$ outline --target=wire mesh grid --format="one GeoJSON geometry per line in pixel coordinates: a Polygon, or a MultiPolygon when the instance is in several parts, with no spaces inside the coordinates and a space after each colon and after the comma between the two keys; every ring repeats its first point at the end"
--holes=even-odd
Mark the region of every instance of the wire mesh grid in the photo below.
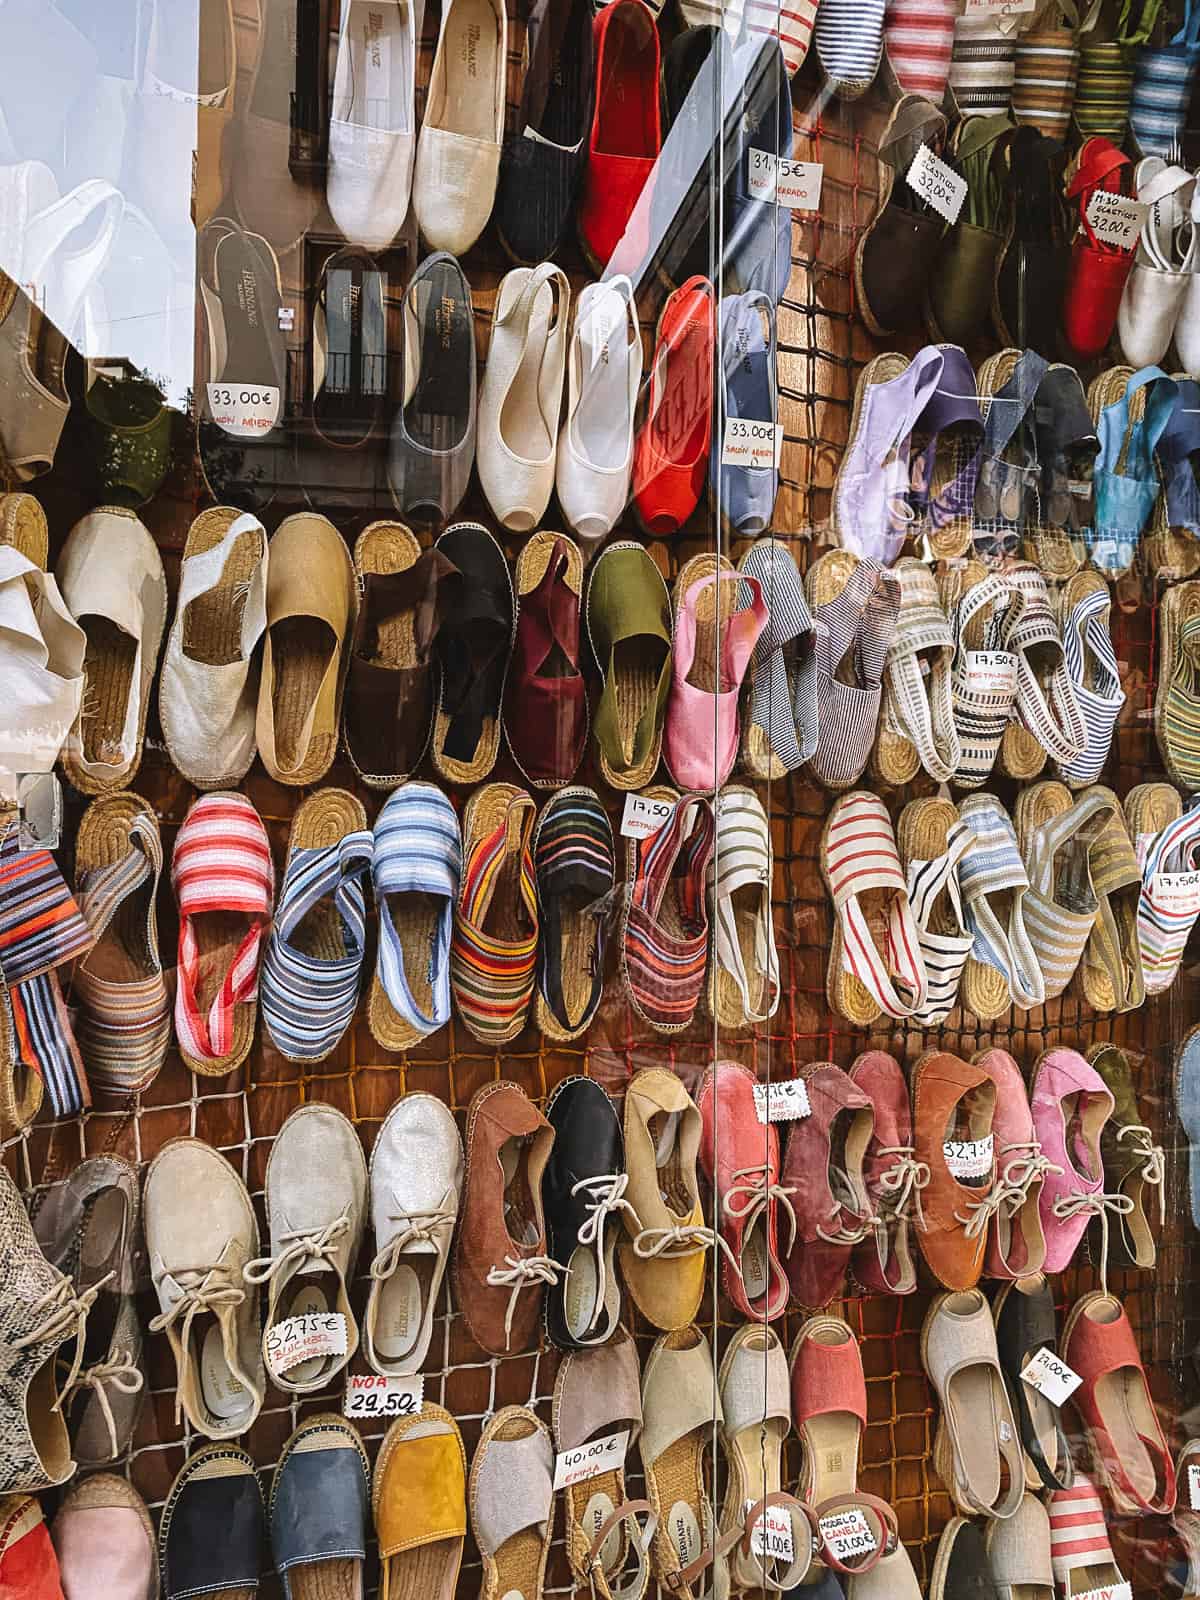
{"type": "MultiPolygon", "coordinates": [[[[830,796],[801,779],[766,786],[776,860],[772,897],[780,950],[782,1002],[768,1027],[717,1039],[718,1054],[776,1078],[793,1076],[807,1062],[830,1059],[845,1067],[865,1048],[887,1048],[908,1066],[930,1045],[966,1056],[995,1044],[1009,1050],[1027,1070],[1050,1043],[1085,1048],[1109,1039],[1136,1053],[1142,1114],[1167,1150],[1168,1194],[1156,1273],[1111,1275],[1134,1323],[1157,1401],[1178,1445],[1181,1400],[1194,1394],[1189,1354],[1196,1338],[1195,1247],[1187,1205],[1186,1152],[1172,1108],[1172,1052],[1194,1005],[1194,986],[1120,1019],[1095,1018],[1073,993],[1030,1014],[1010,1013],[986,1027],[957,1012],[935,1035],[900,1026],[854,1031],[830,1012],[824,989],[832,916],[818,866],[820,835],[830,796]]],[[[502,1052],[482,1049],[457,1022],[405,1057],[389,1057],[374,1044],[362,1015],[329,1061],[308,1070],[281,1058],[261,1036],[245,1067],[221,1081],[191,1077],[174,1052],[156,1082],[128,1106],[99,1106],[76,1122],[37,1127],[11,1143],[5,1156],[27,1192],[63,1174],[83,1155],[116,1150],[143,1168],[169,1137],[201,1137],[226,1155],[248,1184],[263,1228],[263,1182],[271,1140],[290,1110],[310,1100],[328,1101],[351,1117],[368,1152],[384,1116],[399,1095],[420,1089],[440,1096],[462,1122],[474,1091],[500,1075],[519,1083],[541,1107],[562,1078],[582,1072],[600,1081],[618,1103],[634,1072],[666,1065],[694,1092],[713,1055],[713,1030],[706,1020],[667,1040],[647,1032],[626,1002],[613,976],[594,1027],[579,1045],[553,1048],[529,1031],[502,1052]]],[[[808,67],[795,83],[797,157],[823,162],[825,188],[820,218],[795,220],[792,279],[779,311],[779,385],[785,436],[774,532],[791,543],[803,571],[827,523],[832,485],[846,438],[856,374],[875,349],[854,316],[854,246],[876,206],[879,178],[875,143],[887,112],[881,102],[827,103],[808,67]]],[[[921,1366],[918,1331],[932,1291],[925,1282],[915,1296],[852,1296],[838,1306],[861,1339],[870,1417],[862,1443],[861,1486],[893,1504],[919,1576],[928,1579],[938,1537],[954,1509],[931,1464],[937,1407],[921,1366]]],[[[502,1404],[529,1403],[548,1423],[558,1359],[550,1346],[510,1357],[486,1359],[469,1338],[446,1289],[426,1369],[426,1392],[457,1416],[471,1455],[485,1418],[502,1404]]],[[[1148,588],[1144,603],[1117,613],[1117,647],[1129,695],[1108,775],[1120,793],[1160,769],[1151,728],[1157,589],[1148,588]]],[[[175,1367],[163,1336],[147,1340],[148,1396],[130,1452],[119,1465],[158,1514],[175,1474],[200,1439],[175,1414],[175,1367]]],[[[272,1389],[245,1444],[267,1475],[299,1420],[340,1406],[341,1384],[301,1402],[272,1389]]],[[[1174,1553],[1163,1524],[1117,1527],[1117,1554],[1139,1598],[1163,1593],[1163,1563],[1174,1553]]],[[[192,793],[161,757],[154,732],[138,786],[160,816],[167,855],[192,793]]],[[[254,774],[245,786],[267,824],[277,864],[283,860],[290,815],[300,796],[254,774]]],[[[471,275],[482,350],[500,270],[485,254],[471,275]]],[[[727,1302],[715,1295],[704,1302],[701,1325],[718,1347],[738,1323],[727,1302]]],[[[712,547],[713,534],[651,547],[669,578],[695,550],[712,547]]],[[[164,549],[180,550],[187,508],[177,504],[152,522],[164,549]]],[[[572,1592],[559,1519],[546,1593],[572,1592]]],[[[1059,1291],[1064,1306],[1096,1281],[1086,1265],[1065,1276],[1059,1291]]],[[[159,901],[164,955],[173,949],[176,923],[166,886],[159,901]]],[[[458,1593],[475,1593],[481,1568],[469,1538],[458,1593]]],[[[626,1303],[642,1356],[655,1335],[626,1303]]],[[[788,1443],[784,1486],[795,1485],[799,1462],[796,1440],[788,1443]]],[[[368,1280],[361,1260],[351,1299],[361,1317],[368,1280]]],[[[802,1319],[790,1314],[777,1329],[787,1348],[802,1319]]],[[[362,1429],[373,1458],[385,1428],[380,1423],[362,1429]]],[[[509,46],[514,79],[521,68],[518,26],[509,46]]],[[[351,772],[339,765],[327,780],[355,789],[351,772]]],[[[656,307],[642,305],[648,334],[656,307]]],[[[640,1492],[639,1476],[630,1470],[629,1493],[640,1492]]],[[[372,814],[378,797],[362,794],[372,814]]]]}

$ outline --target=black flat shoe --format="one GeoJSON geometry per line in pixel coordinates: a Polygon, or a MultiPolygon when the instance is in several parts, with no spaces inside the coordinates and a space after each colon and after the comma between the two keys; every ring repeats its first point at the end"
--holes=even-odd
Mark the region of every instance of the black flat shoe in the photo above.
{"type": "Polygon", "coordinates": [[[593,1080],[575,1076],[558,1085],[546,1108],[547,1119],[555,1129],[554,1145],[542,1180],[549,1255],[566,1269],[557,1283],[546,1291],[545,1310],[547,1333],[559,1348],[581,1349],[602,1343],[616,1331],[620,1315],[620,1290],[614,1262],[615,1245],[620,1234],[625,1174],[624,1142],[619,1117],[607,1093],[593,1080]]]}
{"type": "Polygon", "coordinates": [[[1058,1410],[1019,1377],[1031,1357],[1043,1346],[1057,1354],[1057,1336],[1053,1295],[1045,1277],[1040,1274],[1001,1286],[993,1303],[999,1359],[1024,1448],[1046,1489],[1069,1488],[1073,1480],[1073,1466],[1058,1410]]]}
{"type": "Polygon", "coordinates": [[[517,263],[536,264],[552,258],[567,232],[587,156],[587,136],[592,116],[594,88],[593,9],[590,0],[536,0],[527,25],[528,64],[515,130],[503,145],[494,214],[497,230],[506,251],[517,263]]]}
{"type": "Polygon", "coordinates": [[[999,1592],[996,1586],[983,1537],[974,1524],[962,1517],[955,1517],[946,1527],[939,1542],[929,1592],[929,1600],[999,1600],[999,1592]]]}

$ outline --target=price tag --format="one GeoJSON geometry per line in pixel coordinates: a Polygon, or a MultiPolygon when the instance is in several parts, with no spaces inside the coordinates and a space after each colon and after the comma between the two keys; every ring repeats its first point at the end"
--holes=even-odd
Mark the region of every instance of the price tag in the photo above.
{"type": "Polygon", "coordinates": [[[1081,1377],[1047,1348],[1042,1346],[1031,1358],[1020,1374],[1022,1381],[1035,1390],[1056,1407],[1061,1407],[1082,1381],[1081,1377]]]}
{"type": "Polygon", "coordinates": [[[626,796],[620,831],[623,836],[644,839],[656,833],[671,820],[675,809],[674,802],[653,799],[631,793],[626,796]]]}
{"type": "Polygon", "coordinates": [[[629,1429],[624,1429],[569,1450],[557,1453],[553,1487],[555,1491],[622,1467],[625,1459],[629,1438],[629,1429]]]}
{"type": "Polygon", "coordinates": [[[980,19],[994,15],[1017,15],[1034,11],[1038,0],[964,0],[962,14],[965,18],[980,19]]]}
{"type": "MultiPolygon", "coordinates": [[[[751,1526],[750,1539],[751,1553],[765,1560],[774,1560],[789,1563],[794,1559],[794,1545],[791,1518],[787,1511],[778,1506],[768,1506],[751,1526]]],[[[747,1516],[756,1502],[749,1500],[745,1503],[743,1516],[747,1516]]]]}
{"type": "Polygon", "coordinates": [[[779,156],[772,152],[751,148],[748,153],[747,185],[751,197],[790,209],[812,212],[819,209],[823,177],[823,163],[799,161],[779,156]]]}
{"type": "Polygon", "coordinates": [[[755,1083],[753,1091],[757,1116],[760,1123],[766,1123],[800,1119],[811,1115],[811,1106],[805,1081],[800,1078],[768,1084],[755,1083]]]}
{"type": "Polygon", "coordinates": [[[277,314],[278,326],[281,331],[290,332],[294,327],[294,308],[289,306],[279,306],[277,314]]]}
{"type": "Polygon", "coordinates": [[[778,467],[783,439],[782,424],[730,417],[726,419],[721,462],[722,466],[770,469],[778,467]]]}
{"type": "Polygon", "coordinates": [[[1017,678],[1017,658],[1013,653],[1002,651],[966,651],[964,663],[966,686],[971,693],[985,693],[1010,696],[1016,694],[1017,678]]]}
{"type": "Polygon", "coordinates": [[[1132,1600],[1132,1590],[1129,1582],[1121,1581],[1111,1585],[1106,1585],[1080,1592],[1075,1593],[1073,1600],[1132,1600]]]}
{"type": "Polygon", "coordinates": [[[267,1330],[265,1350],[267,1365],[273,1376],[278,1376],[307,1361],[345,1355],[347,1348],[346,1320],[342,1313],[307,1313],[282,1320],[267,1330]]]}
{"type": "Polygon", "coordinates": [[[967,182],[952,170],[947,164],[936,157],[926,144],[922,143],[909,168],[906,178],[909,187],[951,225],[957,220],[968,190],[967,182]]]}
{"type": "Polygon", "coordinates": [[[1148,216],[1149,208],[1146,203],[1118,194],[1096,189],[1087,207],[1086,216],[1099,242],[1127,250],[1134,248],[1148,216]]]}
{"type": "Polygon", "coordinates": [[[1189,1503],[1192,1510],[1200,1510],[1200,1463],[1189,1463],[1187,1471],[1189,1503]]]}
{"type": "Polygon", "coordinates": [[[1200,871],[1160,873],[1153,878],[1149,899],[1154,908],[1175,915],[1190,915],[1200,913],[1200,871]]]}
{"type": "Polygon", "coordinates": [[[878,1547],[876,1537],[862,1510],[856,1506],[821,1517],[818,1525],[823,1544],[829,1555],[844,1563],[851,1558],[869,1555],[878,1547]]]}
{"type": "Polygon", "coordinates": [[[994,1159],[994,1136],[989,1134],[979,1140],[946,1140],[942,1147],[948,1169],[955,1178],[962,1179],[983,1178],[991,1172],[994,1159]]]}
{"type": "Polygon", "coordinates": [[[344,1414],[349,1418],[357,1420],[386,1419],[420,1414],[423,1408],[423,1375],[402,1378],[369,1373],[365,1374],[348,1374],[344,1400],[344,1414]]]}
{"type": "Polygon", "coordinates": [[[213,421],[226,432],[239,437],[260,437],[271,430],[277,423],[280,411],[280,389],[270,386],[231,386],[209,383],[207,387],[208,404],[213,421]]]}

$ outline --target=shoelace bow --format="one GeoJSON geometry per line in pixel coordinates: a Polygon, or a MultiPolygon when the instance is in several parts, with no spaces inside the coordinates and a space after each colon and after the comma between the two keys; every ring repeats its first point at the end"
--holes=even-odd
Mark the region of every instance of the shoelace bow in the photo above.
{"type": "Polygon", "coordinates": [[[875,1234],[876,1248],[881,1269],[886,1268],[891,1257],[890,1224],[908,1220],[910,1207],[917,1227],[924,1231],[926,1226],[921,1200],[921,1191],[928,1185],[931,1175],[928,1164],[915,1158],[915,1149],[911,1145],[879,1146],[879,1153],[898,1158],[878,1176],[877,1208],[870,1218],[870,1224],[875,1234]]]}
{"type": "MultiPolygon", "coordinates": [[[[183,1292],[170,1307],[151,1318],[147,1326],[150,1332],[168,1332],[180,1324],[177,1335],[183,1356],[178,1364],[183,1367],[190,1351],[192,1326],[197,1316],[210,1313],[221,1321],[221,1310],[233,1310],[246,1300],[246,1289],[239,1283],[235,1283],[231,1269],[219,1264],[197,1268],[181,1268],[171,1275],[183,1292]]],[[[182,1420],[182,1370],[176,1388],[175,1419],[177,1424],[182,1420]]],[[[243,1375],[230,1365],[245,1387],[252,1388],[243,1375]]]]}
{"type": "Polygon", "coordinates": [[[981,1236],[986,1230],[992,1218],[997,1215],[1007,1199],[1007,1192],[1003,1184],[994,1181],[991,1190],[978,1201],[969,1206],[969,1214],[965,1216],[957,1211],[953,1213],[955,1219],[963,1226],[965,1237],[973,1240],[981,1236]]]}
{"type": "MultiPolygon", "coordinates": [[[[852,1246],[860,1242],[876,1228],[876,1219],[868,1204],[852,1226],[848,1226],[841,1220],[836,1229],[828,1230],[819,1222],[816,1229],[817,1236],[825,1242],[836,1246],[852,1246]]],[[[831,1220],[856,1215],[847,1211],[843,1202],[836,1200],[827,1215],[831,1220]]],[[[846,1191],[853,1191],[847,1174],[839,1172],[846,1191]]]]}
{"type": "Polygon", "coordinates": [[[1144,1162],[1140,1174],[1144,1182],[1157,1187],[1160,1217],[1160,1226],[1165,1226],[1165,1151],[1161,1145],[1153,1143],[1151,1131],[1146,1125],[1129,1124],[1120,1129],[1117,1135],[1117,1145],[1132,1135],[1133,1153],[1144,1162]]]}
{"type": "Polygon", "coordinates": [[[489,1269],[485,1281],[492,1287],[509,1287],[511,1291],[505,1316],[505,1344],[507,1350],[511,1341],[511,1327],[520,1292],[539,1283],[550,1286],[555,1284],[564,1269],[549,1256],[536,1256],[518,1258],[504,1256],[505,1267],[494,1266],[489,1269]]]}
{"type": "Polygon", "coordinates": [[[1061,1175],[1063,1169],[1050,1161],[1043,1153],[1038,1140],[1002,1146],[999,1160],[1003,1162],[994,1190],[998,1197],[997,1210],[1006,1205],[1010,1216],[1015,1216],[1027,1199],[1033,1184],[1049,1175],[1061,1175]]]}
{"type": "Polygon", "coordinates": [[[633,1251],[640,1260],[649,1260],[661,1256],[671,1259],[683,1258],[711,1248],[722,1250],[734,1269],[740,1272],[737,1261],[729,1245],[716,1230],[696,1224],[675,1224],[668,1227],[642,1228],[633,1240],[633,1251]]]}
{"type": "Polygon", "coordinates": [[[396,1270],[401,1255],[413,1244],[423,1242],[438,1246],[437,1233],[449,1226],[452,1230],[458,1213],[444,1210],[434,1210],[427,1212],[411,1212],[391,1215],[388,1220],[400,1229],[386,1246],[378,1251],[370,1267],[370,1276],[375,1280],[381,1281],[390,1278],[396,1270]]]}
{"type": "Polygon", "coordinates": [[[1061,1196],[1054,1201],[1052,1208],[1053,1215],[1064,1222],[1087,1212],[1099,1217],[1102,1237],[1100,1271],[1101,1291],[1107,1295],[1107,1267],[1109,1243],[1109,1214],[1121,1216],[1130,1214],[1134,1209],[1134,1201],[1129,1197],[1121,1194],[1098,1192],[1094,1194],[1072,1194],[1061,1196]]]}
{"type": "Polygon", "coordinates": [[[65,1410],[75,1395],[90,1388],[95,1396],[107,1429],[114,1458],[120,1454],[120,1443],[108,1391],[109,1387],[129,1397],[142,1391],[144,1382],[142,1373],[138,1370],[131,1352],[123,1350],[119,1355],[82,1370],[62,1391],[59,1402],[65,1410]]]}
{"type": "Polygon", "coordinates": [[[247,1284],[262,1285],[286,1272],[293,1273],[310,1264],[333,1266],[338,1242],[351,1228],[350,1216],[344,1213],[320,1230],[293,1230],[283,1233],[280,1240],[282,1247],[277,1255],[258,1258],[247,1263],[243,1269],[243,1278],[247,1284]]]}
{"type": "Polygon", "coordinates": [[[74,1337],[72,1360],[66,1381],[61,1388],[51,1409],[59,1412],[66,1395],[74,1385],[83,1365],[87,1315],[100,1292],[116,1275],[114,1270],[89,1288],[77,1294],[70,1278],[62,1275],[53,1287],[35,1301],[31,1309],[35,1315],[46,1312],[44,1320],[28,1333],[13,1340],[13,1349],[22,1350],[45,1340],[55,1340],[61,1344],[74,1337]]]}
{"type": "Polygon", "coordinates": [[[790,1254],[796,1239],[798,1224],[791,1198],[795,1190],[770,1181],[769,1169],[766,1164],[736,1169],[723,1197],[723,1207],[729,1219],[746,1222],[746,1233],[750,1232],[760,1216],[767,1210],[772,1199],[782,1206],[788,1217],[789,1241],[785,1254],[790,1254]]]}
{"type": "MultiPolygon", "coordinates": [[[[629,1181],[627,1173],[615,1173],[580,1179],[572,1187],[570,1196],[585,1195],[588,1214],[578,1231],[578,1244],[596,1248],[597,1280],[595,1296],[595,1314],[590,1325],[593,1329],[597,1318],[606,1305],[608,1284],[607,1252],[604,1247],[604,1226],[609,1217],[623,1211],[632,1219],[633,1225],[640,1229],[641,1223],[635,1208],[624,1196],[629,1181]]],[[[604,1329],[599,1340],[607,1337],[611,1329],[604,1329]]],[[[582,1338],[580,1342],[594,1342],[582,1338]]]]}

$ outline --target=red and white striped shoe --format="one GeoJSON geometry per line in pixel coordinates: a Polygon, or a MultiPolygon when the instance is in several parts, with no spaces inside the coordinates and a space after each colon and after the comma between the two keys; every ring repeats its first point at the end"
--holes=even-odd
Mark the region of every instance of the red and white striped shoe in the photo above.
{"type": "Polygon", "coordinates": [[[900,88],[906,93],[919,94],[937,106],[941,104],[948,83],[958,0],[888,0],[885,14],[884,41],[887,58],[900,88]]]}
{"type": "Polygon", "coordinates": [[[1098,1491],[1090,1478],[1077,1474],[1072,1488],[1055,1491],[1050,1499],[1051,1557],[1055,1581],[1063,1600],[1086,1595],[1104,1596],[1106,1600],[1130,1600],[1131,1590],[1118,1568],[1108,1539],[1104,1511],[1098,1491]]]}

